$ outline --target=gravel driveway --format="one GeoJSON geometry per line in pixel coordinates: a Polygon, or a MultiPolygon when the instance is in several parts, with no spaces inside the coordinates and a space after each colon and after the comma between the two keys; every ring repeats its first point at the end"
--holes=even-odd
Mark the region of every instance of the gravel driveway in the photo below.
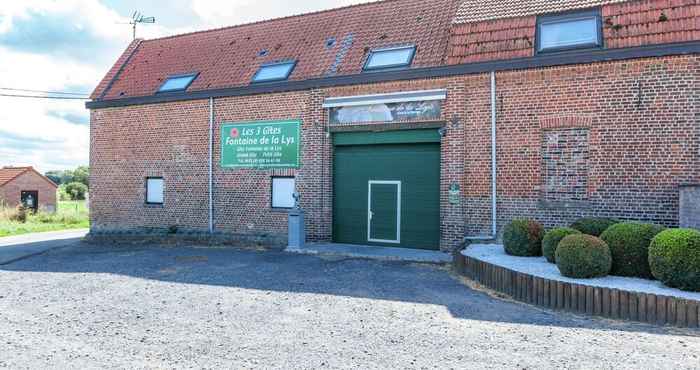
{"type": "Polygon", "coordinates": [[[76,245],[0,267],[0,367],[21,368],[355,368],[568,368],[587,369],[700,368],[700,332],[678,330],[584,318],[499,300],[466,286],[444,269],[432,266],[347,259],[331,259],[271,252],[240,251],[231,249],[116,247],[76,245]]]}

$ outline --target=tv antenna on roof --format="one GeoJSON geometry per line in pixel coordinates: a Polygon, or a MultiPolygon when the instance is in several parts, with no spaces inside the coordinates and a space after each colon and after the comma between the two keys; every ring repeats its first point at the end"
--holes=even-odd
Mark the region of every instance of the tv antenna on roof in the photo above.
{"type": "Polygon", "coordinates": [[[136,37],[136,29],[138,24],[151,24],[155,23],[155,17],[146,17],[139,12],[140,11],[135,11],[132,16],[131,20],[128,24],[132,25],[133,37],[134,40],[136,37]]]}

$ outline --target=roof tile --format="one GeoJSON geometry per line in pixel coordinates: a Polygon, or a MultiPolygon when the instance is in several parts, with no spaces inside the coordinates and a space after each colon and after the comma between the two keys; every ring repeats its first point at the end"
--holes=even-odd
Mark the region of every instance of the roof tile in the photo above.
{"type": "Polygon", "coordinates": [[[497,19],[512,18],[551,13],[577,9],[582,9],[615,3],[621,3],[629,0],[464,0],[458,10],[455,18],[454,23],[471,23],[497,19]]]}
{"type": "Polygon", "coordinates": [[[443,65],[446,59],[449,30],[460,0],[387,0],[325,11],[158,39],[142,41],[130,58],[124,67],[118,62],[105,79],[113,81],[105,94],[107,83],[103,81],[92,95],[106,99],[152,95],[169,75],[200,72],[187,91],[195,91],[248,85],[261,64],[281,60],[297,60],[297,65],[289,80],[302,80],[335,74],[342,75],[360,73],[368,50],[378,47],[414,44],[418,47],[412,68],[443,65]],[[330,36],[338,40],[333,47],[326,47],[326,41],[330,36]],[[258,56],[260,50],[268,50],[268,56],[258,56]]]}

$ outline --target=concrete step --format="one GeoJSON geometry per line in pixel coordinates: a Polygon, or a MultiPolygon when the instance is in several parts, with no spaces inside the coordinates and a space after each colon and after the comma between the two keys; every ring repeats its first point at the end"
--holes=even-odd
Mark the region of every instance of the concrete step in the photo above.
{"type": "Polygon", "coordinates": [[[317,255],[338,256],[356,258],[362,258],[387,261],[395,261],[440,264],[448,264],[452,262],[453,256],[447,253],[436,251],[403,248],[370,246],[327,243],[309,243],[301,248],[296,248],[288,247],[285,252],[304,254],[317,255]]]}

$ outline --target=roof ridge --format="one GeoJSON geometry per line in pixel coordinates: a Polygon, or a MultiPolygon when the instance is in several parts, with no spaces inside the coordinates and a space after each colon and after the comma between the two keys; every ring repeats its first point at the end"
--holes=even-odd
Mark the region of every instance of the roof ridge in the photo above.
{"type": "Polygon", "coordinates": [[[404,1],[406,0],[365,0],[364,2],[355,4],[338,7],[334,8],[324,9],[303,13],[301,13],[284,16],[242,23],[229,26],[218,27],[209,29],[188,32],[172,35],[142,40],[142,42],[147,43],[153,41],[158,41],[204,33],[214,32],[223,30],[232,29],[248,26],[301,17],[311,15],[321,14],[325,13],[353,8],[373,5],[376,4],[392,2],[404,1]]]}

